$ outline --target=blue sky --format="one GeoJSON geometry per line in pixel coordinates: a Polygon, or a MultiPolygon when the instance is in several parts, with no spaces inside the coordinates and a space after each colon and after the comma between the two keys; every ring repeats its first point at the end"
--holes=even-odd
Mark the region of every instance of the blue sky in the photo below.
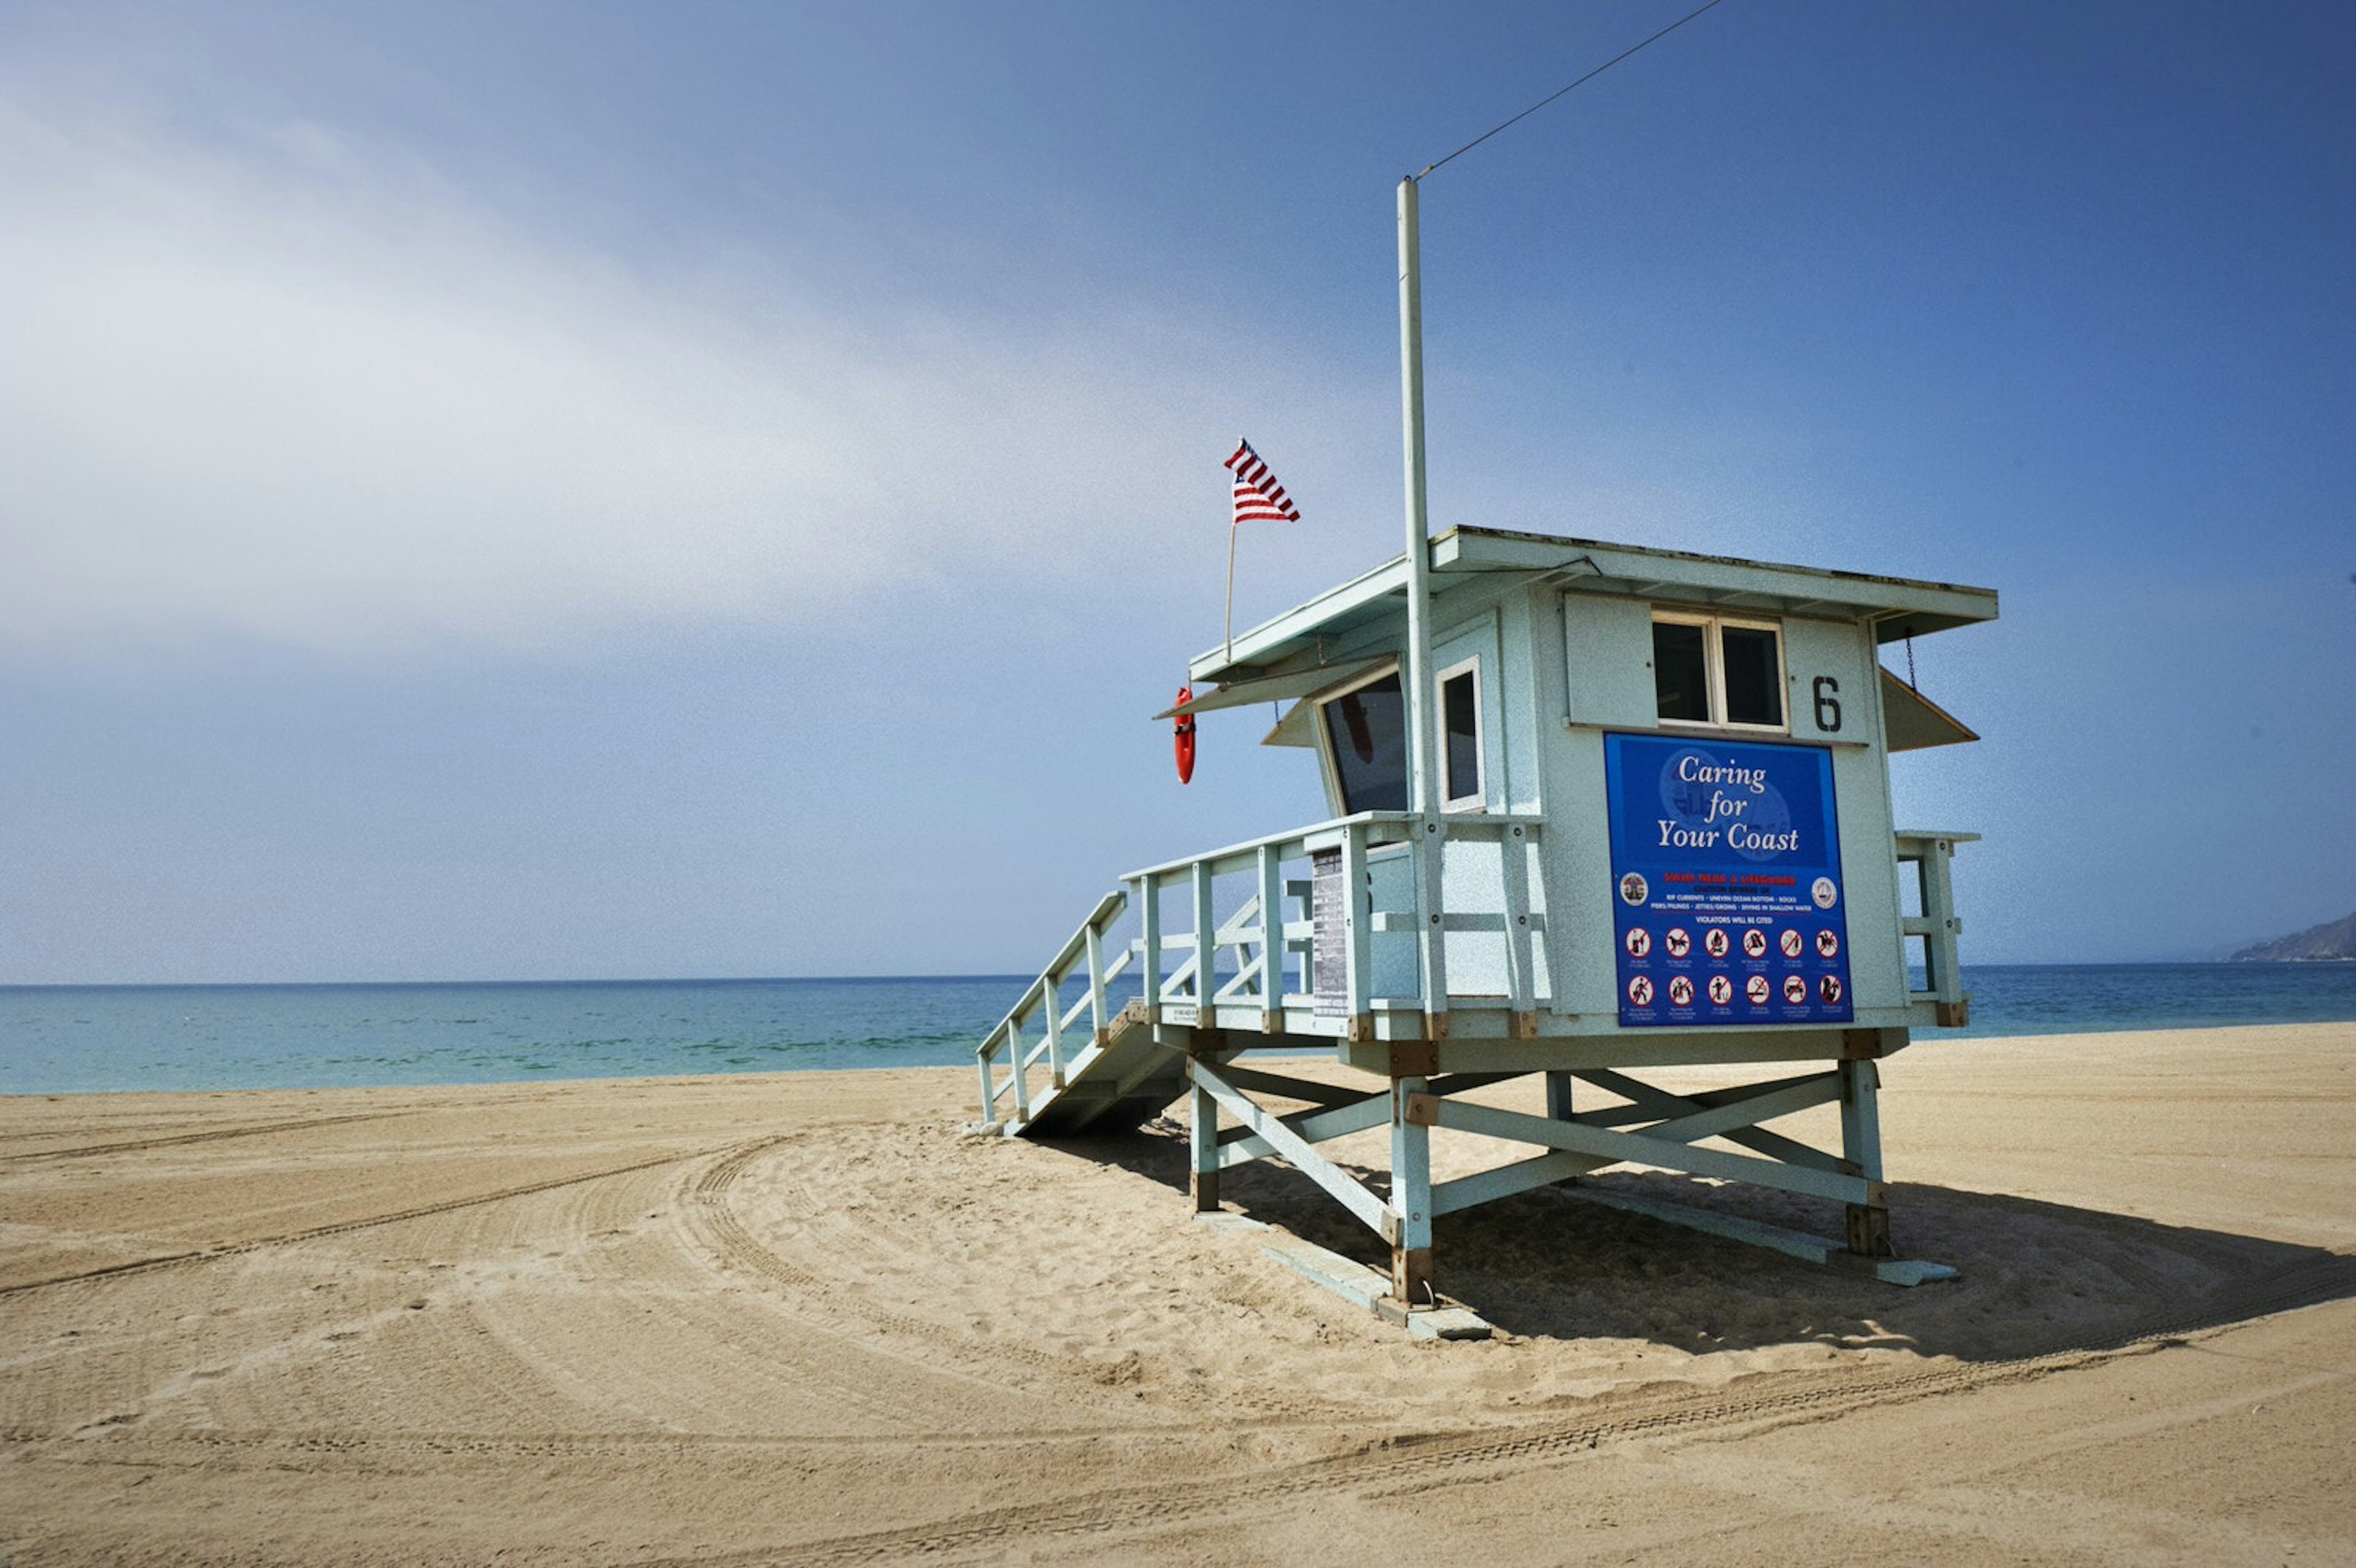
{"type": "MultiPolygon", "coordinates": [[[[998,972],[1034,967],[1120,870],[1320,816],[1305,757],[1256,748],[1259,715],[1206,718],[1196,784],[1179,788],[1154,712],[1219,628],[1228,444],[1249,433],[1307,514],[1243,539],[1238,619],[1269,614],[1394,552],[1398,539],[1394,184],[1690,7],[1627,2],[1572,6],[0,5],[0,983],[998,972]]],[[[2356,523],[2354,19],[2337,5],[1725,5],[1430,177],[1423,190],[1433,523],[1505,526],[1994,585],[2005,619],[1917,645],[1921,684],[1987,739],[1895,762],[1902,821],[1985,833],[1957,865],[1968,962],[2175,958],[2292,930],[2356,907],[2356,523]]]]}

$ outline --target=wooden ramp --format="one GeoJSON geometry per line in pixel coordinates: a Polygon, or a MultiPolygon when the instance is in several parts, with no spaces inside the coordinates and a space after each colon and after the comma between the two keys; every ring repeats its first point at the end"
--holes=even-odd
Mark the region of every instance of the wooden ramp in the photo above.
{"type": "Polygon", "coordinates": [[[1114,943],[1108,934],[1129,908],[1130,893],[1119,889],[1106,896],[991,1035],[979,1053],[984,1126],[1008,1136],[1060,1136],[1131,1130],[1162,1112],[1187,1089],[1185,1054],[1156,1042],[1153,1016],[1141,997],[1112,1010],[1108,994],[1138,960],[1136,943],[1114,943]],[[1003,1080],[993,1077],[992,1061],[1003,1061],[1011,1070],[1003,1080]]]}
{"type": "Polygon", "coordinates": [[[1109,1022],[1100,1041],[1093,1041],[1068,1061],[1063,1072],[1051,1077],[1050,1087],[1031,1104],[1029,1115],[1003,1125],[1007,1136],[1067,1136],[1087,1132],[1110,1133],[1132,1129],[1162,1112],[1186,1091],[1185,1054],[1156,1044],[1145,1006],[1139,1000],[1124,1007],[1109,1022]]]}

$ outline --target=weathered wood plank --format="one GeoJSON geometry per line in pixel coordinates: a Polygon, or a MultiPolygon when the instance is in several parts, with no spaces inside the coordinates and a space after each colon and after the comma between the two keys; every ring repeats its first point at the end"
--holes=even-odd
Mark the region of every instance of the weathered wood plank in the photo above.
{"type": "MultiPolygon", "coordinates": [[[[1312,1145],[1384,1125],[1390,1115],[1389,1093],[1387,1090],[1357,1102],[1326,1110],[1291,1114],[1280,1119],[1303,1141],[1312,1145]]],[[[1222,1167],[1250,1162],[1280,1152],[1270,1143],[1253,1135],[1249,1128],[1234,1128],[1222,1133],[1222,1167]]]]}
{"type": "Polygon", "coordinates": [[[1612,1162],[1591,1157],[1557,1151],[1433,1186],[1430,1203],[1435,1218],[1580,1176],[1612,1162]]]}
{"type": "Polygon", "coordinates": [[[1730,1154],[1644,1135],[1616,1132],[1443,1099],[1437,1107],[1436,1124],[1444,1127],[1601,1157],[1612,1163],[1629,1162],[1735,1180],[1851,1203],[1868,1203],[1878,1185],[1858,1178],[1747,1156],[1730,1154]]]}
{"type": "Polygon", "coordinates": [[[1193,1066],[1196,1082],[1229,1114],[1377,1234],[1385,1233],[1385,1205],[1354,1177],[1316,1152],[1312,1147],[1280,1121],[1226,1083],[1215,1072],[1198,1061],[1193,1066]]]}

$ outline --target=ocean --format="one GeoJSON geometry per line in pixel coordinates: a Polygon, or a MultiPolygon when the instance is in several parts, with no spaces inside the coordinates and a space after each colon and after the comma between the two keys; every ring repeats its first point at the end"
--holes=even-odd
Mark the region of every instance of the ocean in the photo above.
{"type": "MultiPolygon", "coordinates": [[[[973,1049],[1028,984],[1020,976],[930,976],[890,978],[336,985],[0,987],[0,1093],[455,1084],[552,1079],[970,1064],[973,1049]]],[[[1941,1039],[2356,1019],[2356,964],[2190,965],[1965,966],[1974,1000],[1971,1028],[1926,1035],[1941,1039]]]]}

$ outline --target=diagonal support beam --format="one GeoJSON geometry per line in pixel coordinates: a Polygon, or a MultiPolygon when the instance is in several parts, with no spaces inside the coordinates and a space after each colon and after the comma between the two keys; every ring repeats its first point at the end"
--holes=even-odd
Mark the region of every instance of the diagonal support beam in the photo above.
{"type": "Polygon", "coordinates": [[[1614,1163],[1602,1157],[1557,1151],[1500,1168],[1434,1185],[1431,1190],[1431,1208],[1434,1218],[1563,1181],[1614,1163]]]}
{"type": "Polygon", "coordinates": [[[1689,1142],[1725,1134],[1841,1098],[1840,1075],[1836,1072],[1781,1081],[1772,1084],[1747,1086],[1739,1098],[1720,1100],[1645,1129],[1642,1136],[1689,1142]]]}
{"type": "MultiPolygon", "coordinates": [[[[1715,1105],[1663,1095],[1692,1108],[1687,1115],[1633,1136],[1661,1138],[1683,1143],[1721,1134],[1751,1120],[1771,1118],[1829,1101],[1840,1095],[1837,1074],[1812,1074],[1710,1094],[1715,1105]]],[[[1433,1188],[1433,1212],[1437,1217],[1596,1170],[1616,1162],[1598,1156],[1559,1151],[1440,1184],[1433,1188]]],[[[1578,1117],[1580,1125],[1598,1126],[1594,1117],[1614,1114],[1604,1111],[1578,1117]]]]}
{"type": "MultiPolygon", "coordinates": [[[[1751,1093],[1751,1086],[1707,1092],[1689,1098],[1679,1096],[1607,1069],[1579,1070],[1575,1076],[1629,1100],[1645,1115],[1669,1118],[1728,1102],[1730,1097],[1751,1093]]],[[[1837,1158],[1797,1140],[1754,1125],[1730,1128],[1718,1135],[1777,1161],[1837,1174],[1855,1175],[1858,1172],[1837,1158]]],[[[1622,1123],[1636,1119],[1617,1109],[1604,1113],[1622,1123]]]]}
{"type": "Polygon", "coordinates": [[[1235,1087],[1301,1101],[1311,1104],[1329,1107],[1360,1103],[1367,1097],[1364,1089],[1290,1077],[1230,1062],[1221,1069],[1223,1076],[1235,1087]]]}
{"type": "MultiPolygon", "coordinates": [[[[1390,1095],[1387,1092],[1325,1110],[1272,1118],[1311,1145],[1387,1124],[1391,1117],[1390,1095]]],[[[1246,1126],[1222,1131],[1220,1157],[1222,1168],[1278,1154],[1278,1148],[1246,1126]]]]}
{"type": "Polygon", "coordinates": [[[1439,1126],[1595,1157],[1606,1163],[1630,1162],[1734,1180],[1855,1204],[1869,1203],[1878,1186],[1860,1178],[1697,1147],[1663,1136],[1622,1133],[1440,1099],[1433,1107],[1434,1122],[1439,1126]]]}
{"type": "Polygon", "coordinates": [[[1188,1063],[1194,1083],[1259,1139],[1327,1192],[1377,1235],[1386,1235],[1386,1205],[1347,1171],[1316,1153],[1308,1141],[1226,1083],[1199,1060],[1188,1063]]]}
{"type": "Polygon", "coordinates": [[[1663,1117],[1742,1104],[1796,1085],[1818,1083],[1837,1075],[1829,1072],[1813,1072],[1762,1083],[1736,1085],[1683,1095],[1652,1086],[1612,1070],[1598,1069],[1579,1073],[1592,1083],[1639,1103],[1663,1117]]]}
{"type": "Polygon", "coordinates": [[[1216,990],[1214,1001],[1229,1002],[1240,998],[1247,1000],[1256,999],[1262,995],[1262,989],[1255,984],[1261,979],[1262,960],[1256,954],[1243,959],[1236,972],[1216,990]]]}

